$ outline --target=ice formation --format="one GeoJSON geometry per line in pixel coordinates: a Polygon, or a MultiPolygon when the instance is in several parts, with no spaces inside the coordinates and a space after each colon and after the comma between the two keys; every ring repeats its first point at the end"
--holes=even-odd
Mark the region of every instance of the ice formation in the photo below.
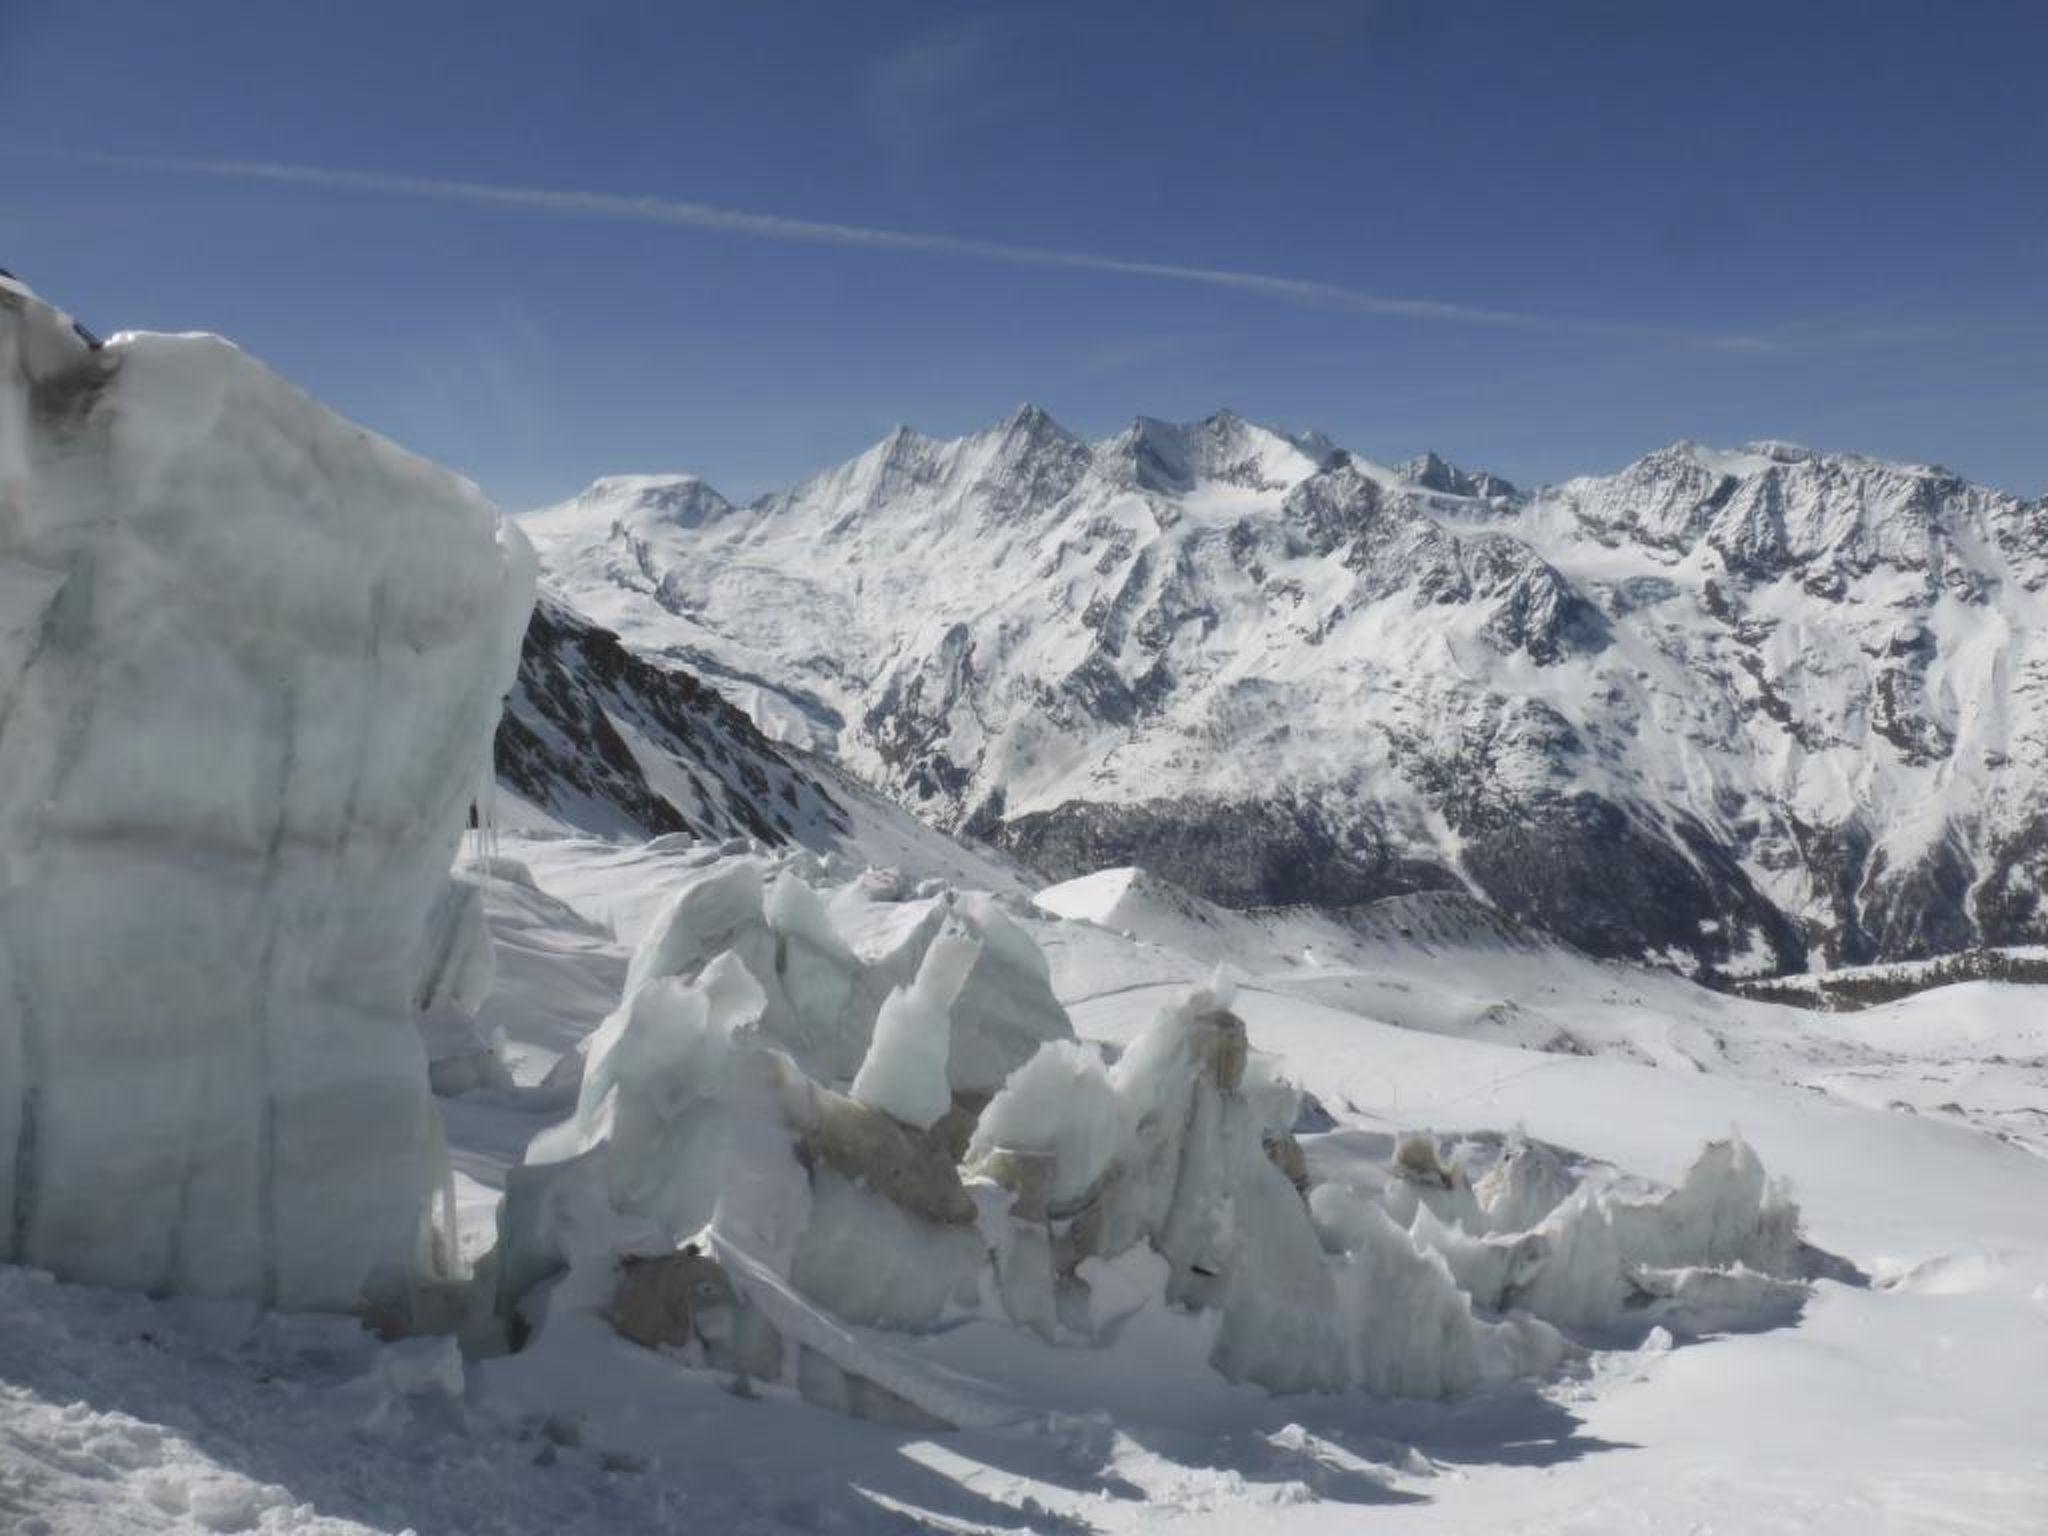
{"type": "Polygon", "coordinates": [[[496,981],[495,955],[485,919],[484,872],[451,876],[430,912],[422,950],[423,967],[416,994],[421,1035],[426,1050],[432,1087],[437,1094],[453,1096],[479,1088],[509,1089],[512,1080],[504,1058],[504,1041],[484,1032],[477,1018],[496,981]]]}
{"type": "Polygon", "coordinates": [[[820,863],[804,853],[773,860],[751,854],[717,859],[683,882],[661,911],[633,959],[625,987],[628,996],[657,975],[689,979],[721,952],[735,954],[765,992],[761,1029],[819,1081],[839,1085],[852,1082],[867,1060],[885,1006],[894,1015],[889,1034],[916,1041],[919,1021],[934,1010],[951,1018],[943,1053],[932,1041],[926,1055],[942,1055],[944,1081],[952,1094],[986,1098],[1045,1041],[1072,1037],[1071,1025],[1052,991],[1048,969],[1036,947],[992,896],[939,889],[906,892],[897,876],[879,872],[834,884],[820,863]],[[936,947],[953,957],[928,978],[920,975],[936,947]],[[926,985],[947,995],[920,1004],[926,985]],[[888,1006],[900,990],[907,1001],[888,1006]]]}
{"type": "MultiPolygon", "coordinates": [[[[286,1307],[346,1307],[400,1293],[420,1263],[422,1211],[440,1175],[438,1134],[417,1027],[423,931],[442,894],[532,599],[530,552],[473,487],[338,418],[227,343],[211,336],[124,335],[95,350],[20,286],[0,282],[0,1256],[98,1284],[252,1297],[286,1307]]],[[[432,982],[435,1005],[475,992],[474,954],[432,982]]]]}
{"type": "Polygon", "coordinates": [[[929,944],[913,982],[892,991],[879,1010],[866,1056],[851,1086],[852,1097],[920,1130],[930,1130],[952,1106],[952,1092],[948,1079],[952,1011],[981,952],[981,941],[956,921],[949,921],[929,944]]]}
{"type": "Polygon", "coordinates": [[[606,1315],[622,1333],[747,1377],[783,1380],[829,1406],[908,1421],[970,1422],[979,1410],[948,1365],[948,1339],[977,1325],[1014,1329],[1021,1348],[1108,1346],[1138,1311],[1200,1316],[1207,1363],[1223,1376],[1281,1392],[1346,1390],[1435,1397],[1543,1372],[1571,1352],[1663,1326],[1679,1333],[1780,1320],[1804,1296],[1796,1211],[1739,1140],[1712,1144],[1677,1188],[1663,1191],[1516,1135],[1445,1143],[1426,1132],[1296,1134],[1303,1097],[1251,1048],[1227,991],[1196,989],[1115,1055],[1068,1037],[1033,1044],[985,1101],[950,1073],[962,1044],[990,1050],[990,1019],[1033,1012],[975,1005],[971,981],[999,943],[1009,978],[1039,971],[983,907],[943,891],[907,899],[882,875],[835,883],[811,860],[715,859],[690,877],[636,955],[628,998],[593,1038],[575,1116],[538,1140],[507,1191],[498,1295],[516,1337],[606,1315]],[[925,1338],[913,1355],[888,1341],[903,1333],[925,1338]],[[903,978],[879,1003],[876,971],[903,978]]]}

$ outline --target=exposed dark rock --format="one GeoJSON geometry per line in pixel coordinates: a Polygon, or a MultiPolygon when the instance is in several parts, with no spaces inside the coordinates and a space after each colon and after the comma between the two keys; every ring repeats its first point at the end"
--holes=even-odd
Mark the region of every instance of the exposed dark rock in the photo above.
{"type": "Polygon", "coordinates": [[[1920,672],[1911,666],[1894,666],[1877,673],[1869,708],[1870,728],[1892,744],[1909,763],[1927,765],[1948,757],[1954,747],[1954,733],[1933,718],[1925,711],[1920,672]]]}
{"type": "Polygon", "coordinates": [[[1830,920],[1817,926],[1808,936],[1826,964],[1834,966],[1863,964],[1875,956],[1875,944],[1863,925],[1859,896],[1871,852],[1871,836],[1860,820],[1852,819],[1830,827],[1811,827],[1794,819],[1789,828],[1802,861],[1813,871],[1814,884],[1828,904],[1830,920]]]}
{"type": "Polygon", "coordinates": [[[1482,632],[1502,652],[1524,651],[1541,664],[1553,664],[1570,651],[1599,648],[1607,638],[1607,620],[1563,576],[1518,540],[1496,534],[1459,535],[1440,525],[1405,495],[1390,492],[1345,457],[1290,491],[1283,508],[1317,554],[1346,548],[1345,565],[1360,575],[1364,594],[1375,599],[1406,592],[1424,604],[1482,603],[1489,612],[1482,632]]]}
{"type": "Polygon", "coordinates": [[[1465,828],[1464,869],[1505,912],[1557,935],[1594,955],[1625,957],[1671,953],[1693,957],[1712,968],[1747,950],[1751,936],[1760,937],[1779,969],[1803,964],[1806,943],[1793,924],[1760,894],[1734,859],[1695,824],[1681,823],[1673,834],[1642,813],[1584,793],[1519,806],[1513,816],[1495,816],[1465,828]]]}
{"type": "Polygon", "coordinates": [[[1966,901],[1974,876],[1971,860],[1960,839],[1953,834],[1938,841],[1920,861],[1901,872],[1888,869],[1881,849],[1873,858],[1869,890],[1864,903],[1864,926],[1871,936],[1874,954],[1891,959],[1916,959],[1970,948],[1975,939],[1966,901]]]}
{"type": "Polygon", "coordinates": [[[518,679],[496,733],[495,762],[498,779],[542,809],[589,830],[649,836],[681,832],[707,837],[749,836],[773,845],[793,841],[799,828],[845,830],[844,812],[830,794],[783,756],[745,715],[687,671],[647,660],[565,605],[544,597],[536,606],[523,643],[518,679]],[[673,773],[650,768],[622,732],[636,733],[673,773]],[[664,782],[661,790],[649,779],[650,770],[664,782]]]}
{"type": "Polygon", "coordinates": [[[1519,499],[1520,493],[1512,483],[1501,477],[1485,471],[1466,471],[1431,451],[1401,466],[1399,472],[1403,479],[1422,488],[1451,496],[1509,500],[1519,499]]]}
{"type": "Polygon", "coordinates": [[[1070,802],[1051,811],[1028,814],[1003,824],[997,841],[1051,878],[1068,878],[1106,867],[1137,864],[1221,904],[1240,907],[1303,904],[1347,907],[1403,892],[1455,887],[1456,877],[1439,865],[1400,857],[1369,829],[1335,824],[1311,806],[1283,801],[1226,803],[1185,800],[1125,805],[1070,802]]]}
{"type": "Polygon", "coordinates": [[[2019,832],[1992,845],[1985,875],[1976,892],[1974,917],[1984,941],[1993,944],[2040,943],[2043,931],[2042,894],[2048,890],[2048,812],[2042,812],[2025,825],[2019,832]]]}

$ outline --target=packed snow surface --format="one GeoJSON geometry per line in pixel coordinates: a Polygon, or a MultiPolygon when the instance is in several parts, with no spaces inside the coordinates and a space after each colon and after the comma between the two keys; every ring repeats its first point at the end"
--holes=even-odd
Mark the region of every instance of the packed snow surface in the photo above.
{"type": "Polygon", "coordinates": [[[25,290],[0,283],[0,1254],[74,1279],[146,1290],[247,1297],[287,1307],[351,1307],[369,1290],[403,1303],[427,1200],[445,1166],[416,1020],[419,1009],[475,1008],[489,989],[480,909],[443,893],[532,598],[526,542],[467,484],[339,419],[213,336],[122,335],[96,350],[25,290]]]}

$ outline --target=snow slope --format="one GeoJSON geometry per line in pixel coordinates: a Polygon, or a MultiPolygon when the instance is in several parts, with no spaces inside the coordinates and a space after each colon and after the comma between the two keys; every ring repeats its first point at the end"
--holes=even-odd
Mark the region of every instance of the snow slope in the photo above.
{"type": "Polygon", "coordinates": [[[1090,445],[1028,407],[984,433],[938,442],[902,428],[856,460],[742,508],[690,477],[612,478],[526,522],[561,593],[638,648],[689,663],[777,736],[820,748],[939,824],[994,837],[1056,877],[1137,862],[1226,905],[1352,904],[1405,890],[1469,888],[1590,951],[1747,974],[2037,940],[2048,830],[2048,508],[1966,483],[1946,471],[1762,443],[1732,454],[1681,442],[1621,470],[1528,495],[1428,457],[1397,471],[1225,414],[1182,427],[1149,420],[1090,445]]]}
{"type": "Polygon", "coordinates": [[[487,749],[533,592],[532,552],[471,485],[341,420],[218,337],[126,334],[94,347],[21,287],[0,280],[0,1254],[75,1278],[142,1289],[242,1296],[286,1306],[351,1307],[368,1294],[402,1310],[423,1267],[421,1221],[444,1168],[415,1019],[425,936],[472,800],[487,780],[487,749]]]}

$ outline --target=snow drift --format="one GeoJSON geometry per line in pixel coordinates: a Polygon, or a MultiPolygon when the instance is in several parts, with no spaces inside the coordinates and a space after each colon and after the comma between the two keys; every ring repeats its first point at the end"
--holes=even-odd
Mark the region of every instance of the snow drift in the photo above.
{"type": "MultiPolygon", "coordinates": [[[[418,1266],[422,1212],[441,1157],[416,1019],[419,1005],[474,993],[476,974],[420,978],[441,962],[421,952],[486,755],[532,597],[531,553],[472,486],[341,420],[218,337],[127,334],[97,350],[23,288],[0,282],[0,1252],[96,1284],[243,1296],[286,1307],[347,1307],[392,1291],[418,1266]]],[[[445,907],[443,962],[466,923],[445,907]]]]}
{"type": "Polygon", "coordinates": [[[592,1038],[575,1116],[540,1138],[507,1187],[498,1295],[516,1339],[608,1321],[629,1338],[744,1377],[789,1382],[814,1402],[903,1422],[995,1422],[1014,1395],[988,1376],[986,1347],[954,1361],[948,1340],[993,1326],[1010,1337],[999,1358],[1047,1348],[1120,1347],[1121,1336],[1177,1339],[1225,1378],[1283,1392],[1347,1390],[1434,1397],[1539,1374],[1582,1345],[1781,1321],[1801,1303],[1811,1254],[1797,1239],[1797,1211],[1739,1140],[1712,1144],[1677,1188],[1664,1191],[1525,1138],[1309,1134],[1301,1094],[1252,1048],[1227,990],[1192,990],[1118,1054],[1018,1018],[1054,1019],[1035,945],[994,903],[945,891],[908,897],[884,874],[836,881],[814,859],[713,856],[685,882],[634,957],[623,1005],[592,1038]],[[1140,1313],[1199,1320],[1193,1329],[1129,1328],[1140,1313]],[[886,946],[886,960],[861,959],[849,934],[886,946]]]}

